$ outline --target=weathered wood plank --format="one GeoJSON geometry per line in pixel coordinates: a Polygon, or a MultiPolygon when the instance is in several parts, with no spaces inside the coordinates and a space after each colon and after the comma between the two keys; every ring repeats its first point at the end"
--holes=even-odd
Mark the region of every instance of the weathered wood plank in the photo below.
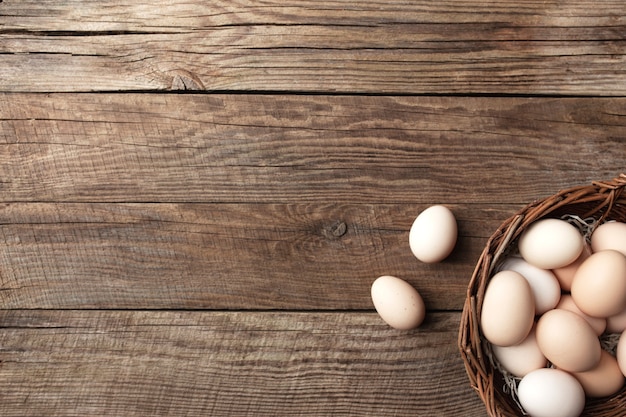
{"type": "Polygon", "coordinates": [[[260,309],[322,310],[372,309],[369,287],[378,275],[391,274],[404,278],[420,290],[429,309],[462,309],[468,281],[485,242],[502,221],[519,208],[514,206],[448,205],[458,217],[460,237],[455,251],[445,262],[435,265],[422,264],[412,256],[408,243],[408,232],[414,218],[425,206],[416,205],[350,204],[330,202],[326,204],[98,204],[86,203],[64,204],[17,203],[0,206],[0,265],[0,304],[5,308],[260,309]]]}
{"type": "Polygon", "coordinates": [[[0,200],[42,202],[108,201],[112,202],[307,203],[334,202],[431,204],[435,202],[466,203],[499,203],[522,204],[574,184],[613,177],[624,170],[626,121],[625,98],[546,99],[542,98],[382,97],[346,96],[94,94],[7,94],[0,96],[0,200]]]}
{"type": "Polygon", "coordinates": [[[432,313],[422,327],[416,331],[402,332],[390,329],[373,313],[291,313],[165,312],[0,310],[0,362],[0,388],[3,414],[15,416],[147,416],[229,415],[246,416],[369,416],[373,415],[486,416],[484,408],[470,388],[456,345],[459,313],[432,313]]]}
{"type": "Polygon", "coordinates": [[[463,2],[422,0],[410,2],[285,2],[276,0],[263,2],[216,0],[211,2],[165,1],[121,5],[111,0],[100,2],[70,1],[66,2],[30,1],[0,3],[0,91],[13,91],[214,90],[342,92],[436,94],[462,93],[523,94],[625,95],[626,91],[626,22],[621,1],[526,2],[506,1],[463,2]]]}
{"type": "MultiPolygon", "coordinates": [[[[399,3],[374,0],[355,3],[338,0],[322,1],[308,0],[292,1],[270,0],[255,2],[244,0],[214,0],[210,2],[171,0],[139,1],[123,3],[113,0],[92,1],[68,0],[61,4],[51,0],[23,0],[18,2],[6,1],[2,4],[3,30],[66,32],[70,30],[89,33],[110,31],[129,32],[136,31],[147,32],[178,33],[190,27],[201,28],[239,26],[243,24],[287,26],[296,23],[322,26],[326,24],[375,27],[382,25],[419,23],[423,29],[424,39],[446,39],[445,32],[427,25],[429,19],[437,24],[458,23],[471,27],[473,23],[486,25],[478,31],[482,40],[508,40],[518,33],[510,29],[523,27],[530,28],[553,40],[578,39],[567,28],[585,29],[588,36],[584,39],[615,39],[620,25],[624,23],[622,3],[618,0],[605,0],[600,3],[589,0],[574,0],[564,4],[558,1],[521,1],[510,0],[470,1],[450,1],[416,0],[399,3]]],[[[471,32],[459,30],[458,36],[471,40],[471,32]]]]}

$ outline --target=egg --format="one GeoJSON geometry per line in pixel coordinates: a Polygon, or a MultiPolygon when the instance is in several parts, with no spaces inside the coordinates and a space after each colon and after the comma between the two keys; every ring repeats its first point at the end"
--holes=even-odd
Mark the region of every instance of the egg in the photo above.
{"type": "Polygon", "coordinates": [[[561,298],[559,302],[556,307],[558,309],[564,309],[576,313],[587,321],[593,329],[595,333],[599,336],[603,334],[607,327],[607,320],[603,318],[596,317],[592,317],[582,312],[575,303],[572,297],[568,294],[564,294],[561,298]]]}
{"type": "Polygon", "coordinates": [[[534,370],[547,366],[547,360],[539,348],[535,335],[535,329],[533,328],[527,337],[519,344],[511,346],[502,346],[492,345],[492,350],[495,357],[504,369],[515,376],[522,377],[534,370]]]}
{"type": "Polygon", "coordinates": [[[594,231],[591,236],[591,246],[594,252],[610,249],[621,252],[626,257],[626,223],[614,221],[610,221],[599,225],[594,231]]]}
{"type": "Polygon", "coordinates": [[[376,278],[371,287],[371,295],[374,306],[381,318],[391,327],[401,330],[407,330],[416,328],[424,321],[426,311],[425,305],[421,296],[417,290],[407,282],[399,278],[387,275],[376,278]]]}
{"type": "Polygon", "coordinates": [[[455,246],[457,238],[457,225],[456,220],[451,210],[442,205],[434,205],[421,212],[414,221],[410,229],[409,236],[409,245],[412,252],[417,259],[426,263],[435,263],[443,260],[450,255],[455,246]]]}
{"type": "Polygon", "coordinates": [[[510,346],[522,342],[529,334],[534,322],[535,310],[531,287],[522,275],[514,271],[505,270],[497,273],[492,277],[488,284],[485,292],[480,315],[480,322],[483,334],[490,343],[500,346],[510,346]]]}
{"type": "Polygon", "coordinates": [[[601,357],[597,366],[586,372],[572,373],[584,389],[585,393],[588,397],[604,397],[612,395],[618,392],[624,384],[624,376],[621,371],[616,358],[606,351],[601,351],[601,357]]]}
{"type": "Polygon", "coordinates": [[[616,350],[616,356],[618,363],[618,365],[623,375],[626,376],[626,330],[620,336],[616,350]]]}
{"type": "Polygon", "coordinates": [[[564,220],[548,218],[536,221],[529,226],[522,234],[519,239],[518,248],[521,255],[526,261],[540,268],[547,269],[553,269],[565,266],[575,261],[582,252],[584,244],[584,240],[582,235],[577,228],[564,220]]]}
{"type": "Polygon", "coordinates": [[[571,372],[581,372],[590,370],[599,363],[601,352],[601,347],[599,339],[595,332],[586,320],[573,312],[561,309],[554,309],[543,314],[536,323],[536,336],[538,346],[547,359],[560,369],[571,372]]]}
{"type": "Polygon", "coordinates": [[[607,324],[606,331],[609,333],[622,333],[626,328],[626,309],[621,312],[615,315],[611,316],[606,319],[607,324]]]}
{"type": "Polygon", "coordinates": [[[592,253],[590,245],[585,244],[581,253],[577,259],[573,262],[565,266],[558,268],[552,269],[553,273],[556,277],[562,290],[567,291],[571,291],[571,284],[573,280],[574,275],[578,268],[592,253]]]}
{"type": "Polygon", "coordinates": [[[539,268],[527,262],[523,258],[511,256],[505,259],[499,268],[501,270],[511,270],[520,273],[528,282],[532,290],[535,303],[535,314],[541,314],[555,307],[559,301],[561,296],[561,289],[558,281],[551,271],[539,268]]]}
{"type": "Polygon", "coordinates": [[[592,254],[579,267],[572,282],[571,294],[574,301],[581,311],[593,317],[608,317],[622,312],[626,307],[626,256],[615,250],[604,250],[592,254]]]}
{"type": "Polygon", "coordinates": [[[573,376],[562,370],[550,368],[543,368],[531,372],[522,378],[518,386],[518,396],[520,403],[526,412],[533,417],[577,417],[581,415],[585,405],[585,394],[581,385],[573,376]]]}

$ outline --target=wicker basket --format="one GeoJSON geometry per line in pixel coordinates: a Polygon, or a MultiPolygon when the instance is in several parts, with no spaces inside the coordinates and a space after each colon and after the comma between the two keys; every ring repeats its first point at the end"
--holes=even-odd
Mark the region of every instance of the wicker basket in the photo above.
{"type": "MultiPolygon", "coordinates": [[[[495,267],[510,247],[514,247],[519,236],[532,222],[541,218],[560,218],[565,215],[573,215],[583,219],[592,218],[597,220],[597,224],[605,220],[617,220],[626,222],[626,174],[622,174],[616,178],[608,181],[598,181],[588,185],[578,186],[563,190],[552,196],[531,203],[519,211],[503,223],[489,239],[479,259],[468,287],[466,299],[461,320],[458,344],[471,384],[483,401],[490,416],[523,416],[524,413],[507,389],[503,375],[493,365],[489,355],[489,345],[484,340],[479,327],[479,320],[482,302],[487,284],[494,271],[495,267]]],[[[610,397],[599,399],[588,399],[583,414],[585,416],[626,416],[626,388],[622,388],[620,392],[610,397]]]]}

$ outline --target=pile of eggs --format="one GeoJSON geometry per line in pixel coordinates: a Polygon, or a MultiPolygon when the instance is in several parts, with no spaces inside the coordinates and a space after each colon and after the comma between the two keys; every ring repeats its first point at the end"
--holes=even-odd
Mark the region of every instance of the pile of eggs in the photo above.
{"type": "MultiPolygon", "coordinates": [[[[479,320],[483,336],[489,343],[493,361],[513,387],[514,397],[526,413],[534,417],[578,417],[582,413],[587,398],[611,397],[623,388],[626,375],[626,222],[611,221],[600,224],[591,232],[584,230],[563,219],[547,218],[534,222],[520,236],[515,247],[498,265],[486,288],[482,302],[479,320]]],[[[376,279],[370,288],[374,307],[384,321],[393,328],[407,330],[418,327],[424,319],[426,310],[422,297],[407,281],[386,274],[376,279]]],[[[452,251],[457,241],[457,225],[453,213],[443,205],[428,207],[415,219],[409,234],[409,246],[416,258],[425,263],[435,263],[444,260],[452,251]]]]}
{"type": "Polygon", "coordinates": [[[614,221],[602,223],[595,228],[589,237],[584,236],[580,229],[566,220],[546,218],[534,222],[519,237],[516,253],[507,256],[497,267],[486,288],[479,320],[483,335],[490,344],[494,360],[502,370],[516,378],[516,395],[522,408],[533,417],[577,417],[582,413],[587,397],[598,398],[613,395],[622,389],[626,374],[626,223],[614,221]],[[616,347],[603,342],[612,337],[618,342],[616,347]]]}

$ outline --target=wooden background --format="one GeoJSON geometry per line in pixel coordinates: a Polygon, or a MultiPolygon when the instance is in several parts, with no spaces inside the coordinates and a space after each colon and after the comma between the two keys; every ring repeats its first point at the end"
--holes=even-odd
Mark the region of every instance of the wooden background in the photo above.
{"type": "Polygon", "coordinates": [[[469,385],[456,343],[466,286],[485,242],[497,226],[525,204],[566,187],[614,177],[626,170],[626,20],[623,1],[500,1],[414,0],[410,1],[182,0],[127,1],[96,0],[5,0],[0,3],[0,416],[486,416],[485,408],[469,385]],[[426,323],[416,331],[393,331],[376,316],[368,293],[373,280],[384,273],[406,279],[422,293],[428,309],[426,323]],[[437,265],[423,265],[409,253],[408,230],[417,213],[432,204],[447,204],[458,218],[459,242],[451,257],[437,265]]]}

